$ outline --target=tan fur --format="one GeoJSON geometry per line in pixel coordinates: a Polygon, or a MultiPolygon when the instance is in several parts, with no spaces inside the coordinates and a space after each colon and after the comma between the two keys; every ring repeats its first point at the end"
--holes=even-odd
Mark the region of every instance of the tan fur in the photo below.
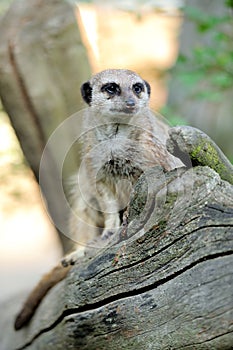
{"type": "Polygon", "coordinates": [[[20,312],[16,317],[14,326],[16,330],[21,329],[31,318],[39,304],[43,298],[51,288],[66,277],[72,265],[65,267],[60,264],[54,268],[48,273],[44,275],[42,279],[32,291],[28,297],[20,312]]]}
{"type": "Polygon", "coordinates": [[[78,174],[79,178],[72,205],[74,211],[70,218],[71,234],[74,240],[78,239],[77,235],[80,231],[84,231],[87,223],[93,237],[98,236],[102,228],[102,236],[109,236],[120,224],[119,211],[124,209],[128,204],[129,197],[132,187],[143,171],[152,166],[158,164],[169,170],[176,167],[179,161],[167,152],[165,145],[168,134],[168,127],[149,110],[149,95],[144,80],[135,73],[128,70],[106,70],[95,75],[89,82],[92,89],[92,97],[89,108],[84,112],[83,121],[83,160],[78,174]],[[121,87],[121,94],[109,98],[109,94],[101,90],[104,85],[113,82],[121,87]],[[132,86],[139,83],[145,88],[137,97],[132,90],[132,86]],[[135,107],[127,113],[125,105],[127,100],[135,101],[135,107]]]}

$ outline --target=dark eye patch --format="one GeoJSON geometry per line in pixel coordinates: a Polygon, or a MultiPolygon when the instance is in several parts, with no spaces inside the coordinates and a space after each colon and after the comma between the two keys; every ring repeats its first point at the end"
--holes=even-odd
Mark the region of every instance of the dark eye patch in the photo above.
{"type": "Polygon", "coordinates": [[[121,90],[119,85],[113,82],[112,83],[108,83],[104,84],[101,88],[101,92],[105,92],[109,94],[108,95],[112,97],[116,95],[120,95],[121,94],[121,90]]]}
{"type": "Polygon", "coordinates": [[[132,88],[135,94],[138,95],[142,92],[144,92],[144,85],[141,83],[137,83],[135,84],[134,84],[132,88]]]}

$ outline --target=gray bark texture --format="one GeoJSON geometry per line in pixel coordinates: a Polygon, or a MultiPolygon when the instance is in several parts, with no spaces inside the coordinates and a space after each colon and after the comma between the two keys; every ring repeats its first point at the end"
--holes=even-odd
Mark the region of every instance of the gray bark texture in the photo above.
{"type": "MultiPolygon", "coordinates": [[[[166,173],[159,167],[151,168],[140,177],[132,193],[128,210],[128,222],[121,227],[105,248],[94,249],[74,266],[67,277],[49,292],[42,302],[28,326],[17,332],[13,330],[14,318],[22,303],[22,299],[14,300],[4,305],[2,312],[0,347],[5,350],[34,349],[84,349],[89,350],[148,349],[232,349],[233,340],[233,187],[229,182],[222,180],[214,170],[206,166],[185,167],[166,173]]],[[[179,145],[181,133],[188,143],[191,128],[174,128],[173,143],[179,145]]]]}
{"type": "MultiPolygon", "coordinates": [[[[39,181],[40,162],[43,150],[51,134],[64,120],[83,107],[80,91],[81,84],[89,78],[91,73],[86,50],[83,44],[75,15],[75,10],[67,0],[21,0],[13,2],[10,8],[0,22],[0,96],[4,107],[10,118],[21,145],[23,152],[37,179],[39,181]]],[[[42,189],[49,208],[50,213],[55,222],[67,220],[66,213],[57,189],[57,180],[59,156],[60,149],[64,148],[64,144],[71,143],[71,135],[63,133],[63,137],[59,140],[59,144],[55,149],[51,149],[50,161],[44,164],[47,175],[47,180],[42,189]]],[[[78,152],[69,154],[63,168],[63,176],[68,178],[76,168],[78,152]]]]}

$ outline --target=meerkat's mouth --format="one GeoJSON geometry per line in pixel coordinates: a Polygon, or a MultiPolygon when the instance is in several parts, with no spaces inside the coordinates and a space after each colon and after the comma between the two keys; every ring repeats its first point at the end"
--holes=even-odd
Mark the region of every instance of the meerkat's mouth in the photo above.
{"type": "Polygon", "coordinates": [[[128,108],[130,107],[124,107],[126,108],[118,109],[111,109],[109,110],[113,113],[121,114],[125,115],[124,114],[130,115],[128,114],[134,114],[138,112],[138,108],[132,107],[128,108]]]}

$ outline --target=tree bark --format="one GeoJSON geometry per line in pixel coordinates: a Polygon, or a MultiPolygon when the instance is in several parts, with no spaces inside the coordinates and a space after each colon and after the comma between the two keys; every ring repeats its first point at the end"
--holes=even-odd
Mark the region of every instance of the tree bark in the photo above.
{"type": "MultiPolygon", "coordinates": [[[[37,179],[39,182],[40,162],[42,153],[47,142],[52,133],[64,120],[83,107],[81,95],[79,90],[82,83],[90,77],[90,68],[86,51],[82,41],[74,10],[68,1],[60,0],[21,0],[14,2],[0,23],[0,96],[4,107],[10,118],[21,145],[23,152],[37,179]]],[[[55,222],[63,222],[67,220],[67,209],[63,204],[58,192],[59,155],[65,144],[73,142],[71,134],[63,132],[63,136],[60,140],[55,149],[50,149],[50,160],[45,164],[46,180],[42,189],[47,202],[50,214],[55,222]]],[[[63,167],[63,176],[67,179],[76,169],[76,165],[79,161],[79,152],[70,152],[63,167]]]]}
{"type": "Polygon", "coordinates": [[[116,350],[123,349],[232,349],[233,338],[233,187],[228,182],[221,180],[218,174],[208,167],[197,166],[189,169],[183,168],[166,173],[160,168],[149,169],[137,182],[131,198],[128,214],[128,225],[120,228],[117,234],[106,248],[95,250],[74,266],[67,278],[51,290],[40,306],[29,325],[18,332],[13,331],[14,318],[19,308],[19,302],[5,305],[4,324],[0,325],[2,332],[0,343],[4,349],[104,349],[116,350]]]}

